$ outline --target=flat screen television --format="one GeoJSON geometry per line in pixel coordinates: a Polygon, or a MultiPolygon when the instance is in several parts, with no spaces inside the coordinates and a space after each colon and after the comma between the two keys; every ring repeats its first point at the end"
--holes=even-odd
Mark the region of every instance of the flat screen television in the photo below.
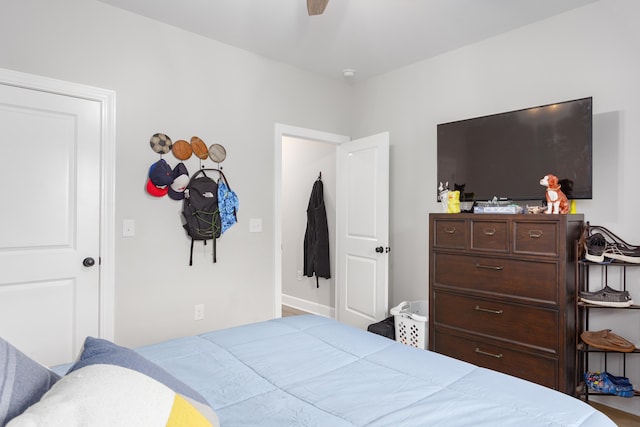
{"type": "Polygon", "coordinates": [[[437,125],[437,184],[448,182],[450,190],[455,190],[454,186],[465,186],[461,193],[461,200],[487,201],[493,198],[515,200],[544,200],[546,191],[539,183],[541,178],[548,174],[556,175],[562,183],[562,189],[570,199],[592,199],[592,98],[588,97],[525,109],[452,122],[437,125]]]}

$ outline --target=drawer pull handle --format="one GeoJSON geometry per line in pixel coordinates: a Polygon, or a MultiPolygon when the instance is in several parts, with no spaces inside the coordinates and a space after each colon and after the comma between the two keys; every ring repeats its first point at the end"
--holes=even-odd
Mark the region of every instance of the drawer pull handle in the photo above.
{"type": "Polygon", "coordinates": [[[477,305],[476,304],[475,309],[476,311],[487,312],[487,313],[498,314],[503,314],[503,310],[495,310],[483,308],[477,305]]]}
{"type": "Polygon", "coordinates": [[[503,354],[500,353],[498,354],[491,353],[483,351],[478,348],[474,348],[476,353],[492,357],[497,358],[499,359],[503,357],[503,354]]]}
{"type": "Polygon", "coordinates": [[[543,233],[543,231],[541,230],[529,230],[529,237],[532,238],[538,238],[542,237],[543,233]]]}
{"type": "Polygon", "coordinates": [[[487,228],[483,230],[483,231],[486,236],[493,236],[495,234],[496,230],[493,228],[487,228]]]}
{"type": "Polygon", "coordinates": [[[505,268],[501,266],[495,266],[480,264],[476,263],[475,266],[477,268],[489,269],[494,270],[502,270],[505,268]]]}
{"type": "Polygon", "coordinates": [[[456,228],[451,226],[446,226],[448,227],[445,227],[444,231],[449,234],[454,234],[456,230],[456,228]]]}

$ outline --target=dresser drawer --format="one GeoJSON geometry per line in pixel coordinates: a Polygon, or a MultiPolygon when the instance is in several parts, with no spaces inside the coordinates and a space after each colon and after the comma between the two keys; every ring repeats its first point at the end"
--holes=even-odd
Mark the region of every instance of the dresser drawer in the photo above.
{"type": "Polygon", "coordinates": [[[497,258],[458,254],[433,253],[434,266],[434,284],[462,289],[513,296],[515,298],[525,300],[534,300],[546,303],[557,304],[558,297],[558,266],[557,262],[528,261],[509,258],[497,258]]]}
{"type": "Polygon", "coordinates": [[[433,247],[459,249],[466,249],[467,235],[467,221],[458,219],[453,218],[449,219],[438,219],[434,221],[433,243],[433,247]]]}
{"type": "Polygon", "coordinates": [[[434,351],[490,369],[498,371],[540,384],[549,388],[558,389],[558,362],[556,358],[533,354],[512,349],[489,340],[485,340],[470,336],[464,337],[436,330],[434,338],[435,347],[434,351]]]}
{"type": "Polygon", "coordinates": [[[542,222],[520,221],[514,221],[514,253],[539,254],[555,256],[559,254],[558,222],[542,222]]]}
{"type": "Polygon", "coordinates": [[[435,291],[434,300],[436,304],[433,313],[435,326],[444,326],[496,338],[502,341],[519,344],[540,350],[556,353],[558,349],[558,312],[554,310],[503,302],[498,300],[480,299],[444,292],[435,291]]]}
{"type": "Polygon", "coordinates": [[[477,220],[471,220],[471,249],[478,250],[484,250],[502,252],[509,252],[509,223],[505,220],[499,221],[477,220]]]}

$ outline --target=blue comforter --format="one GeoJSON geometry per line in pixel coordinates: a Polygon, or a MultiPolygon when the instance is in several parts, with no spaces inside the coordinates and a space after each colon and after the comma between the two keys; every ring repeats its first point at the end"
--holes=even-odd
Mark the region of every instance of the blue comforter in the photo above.
{"type": "Polygon", "coordinates": [[[326,427],[357,426],[593,426],[616,426],[606,416],[575,398],[532,383],[456,360],[439,354],[403,345],[379,336],[350,327],[330,319],[311,315],[289,317],[172,340],[138,349],[139,353],[155,362],[202,394],[216,411],[223,427],[250,426],[311,426],[326,427]]]}

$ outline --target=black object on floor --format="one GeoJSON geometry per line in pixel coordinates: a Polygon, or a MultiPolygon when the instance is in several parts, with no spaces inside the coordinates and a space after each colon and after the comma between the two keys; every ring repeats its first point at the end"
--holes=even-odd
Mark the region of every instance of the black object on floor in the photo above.
{"type": "Polygon", "coordinates": [[[367,329],[368,331],[385,337],[390,339],[395,340],[395,331],[394,316],[390,316],[384,320],[373,324],[369,325],[367,329]]]}

